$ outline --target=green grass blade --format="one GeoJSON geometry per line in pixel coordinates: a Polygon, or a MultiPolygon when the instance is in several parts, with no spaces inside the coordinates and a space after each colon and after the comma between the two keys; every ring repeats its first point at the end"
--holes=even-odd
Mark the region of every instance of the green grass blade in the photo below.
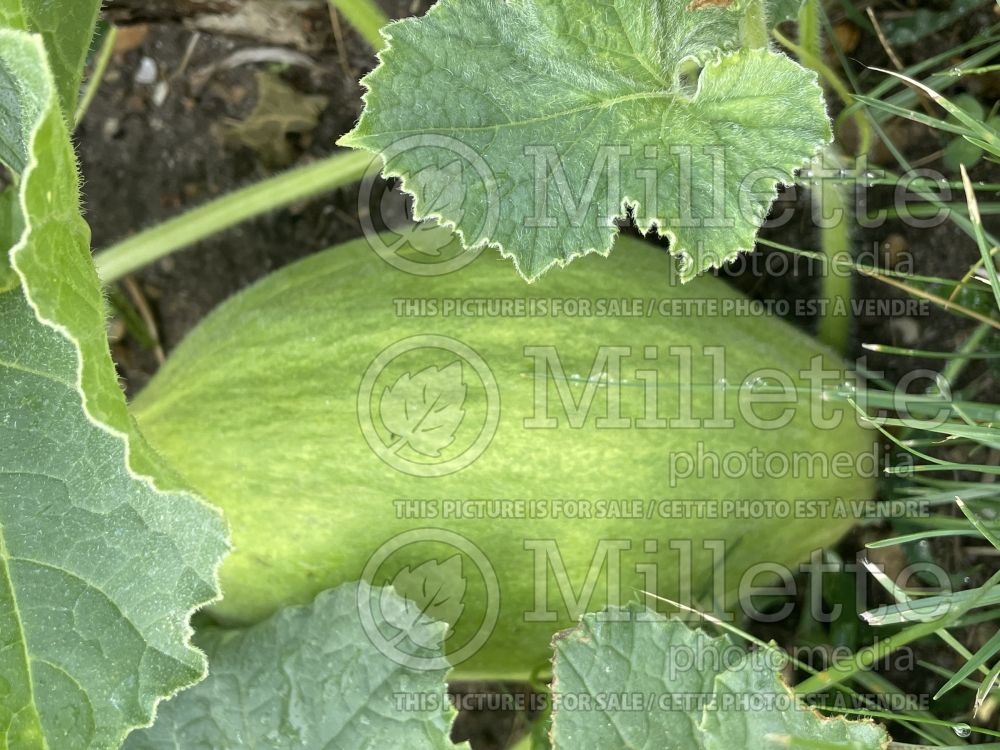
{"type": "Polygon", "coordinates": [[[937,700],[957,686],[983,665],[1000,651],[1000,632],[998,632],[970,659],[938,690],[933,699],[937,700]]]}
{"type": "Polygon", "coordinates": [[[980,517],[970,509],[966,503],[960,498],[956,497],[956,504],[962,512],[985,539],[998,550],[1000,550],[1000,539],[985,525],[980,517]]]}

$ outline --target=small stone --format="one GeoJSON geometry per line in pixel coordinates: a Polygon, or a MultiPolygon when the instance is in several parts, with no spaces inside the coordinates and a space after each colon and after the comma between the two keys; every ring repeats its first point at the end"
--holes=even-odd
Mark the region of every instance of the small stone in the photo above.
{"type": "Polygon", "coordinates": [[[919,342],[920,336],[920,326],[917,321],[909,317],[893,318],[889,323],[890,330],[892,331],[896,340],[906,346],[912,346],[919,342]]]}
{"type": "Polygon", "coordinates": [[[157,83],[154,89],[152,100],[154,106],[159,107],[164,103],[169,93],[169,85],[166,81],[162,81],[157,83]]]}
{"type": "Polygon", "coordinates": [[[147,56],[142,56],[139,66],[134,76],[135,83],[142,85],[151,85],[156,82],[158,74],[158,67],[156,62],[151,58],[147,56]]]}
{"type": "Polygon", "coordinates": [[[121,122],[117,117],[109,117],[104,122],[102,126],[102,133],[105,140],[110,141],[120,132],[121,122]]]}

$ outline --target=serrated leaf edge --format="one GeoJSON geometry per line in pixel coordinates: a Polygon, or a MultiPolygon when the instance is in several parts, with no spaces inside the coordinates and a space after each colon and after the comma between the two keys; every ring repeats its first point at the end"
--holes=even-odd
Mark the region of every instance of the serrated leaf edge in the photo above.
{"type": "MultiPolygon", "coordinates": [[[[553,694],[558,693],[558,674],[555,667],[559,644],[563,641],[572,639],[584,641],[591,630],[587,618],[593,615],[609,612],[610,608],[598,613],[589,613],[581,617],[577,624],[556,632],[551,639],[553,654],[551,662],[553,668],[550,689],[553,694]]],[[[772,673],[772,679],[796,704],[799,708],[808,710],[822,723],[827,724],[837,722],[878,726],[874,719],[867,717],[853,720],[843,716],[825,716],[814,707],[806,704],[782,678],[780,674],[772,673]]],[[[712,643],[729,643],[724,637],[712,636],[701,628],[691,626],[685,622],[668,617],[647,609],[651,617],[650,622],[657,621],[663,624],[677,623],[687,628],[691,633],[705,638],[712,643]]],[[[709,715],[709,711],[717,696],[717,688],[713,688],[712,700],[702,711],[696,726],[704,734],[707,730],[705,725],[709,715]]],[[[555,724],[559,713],[554,712],[547,732],[551,748],[561,750],[555,744],[555,724]]],[[[887,739],[879,745],[879,750],[888,750],[893,742],[889,734],[883,727],[883,733],[887,739]]],[[[621,611],[643,612],[637,605],[633,604],[626,607],[614,608],[621,611]]],[[[766,645],[769,649],[780,652],[783,657],[788,658],[773,641],[766,645]]],[[[716,675],[712,682],[714,686],[731,668],[716,675]]],[[[750,656],[749,651],[743,661],[750,656]]]]}
{"type": "MultiPolygon", "coordinates": [[[[857,719],[848,719],[846,715],[828,716],[823,714],[818,710],[801,699],[799,695],[788,685],[779,673],[770,673],[770,677],[773,684],[782,690],[786,696],[792,699],[798,710],[806,710],[816,718],[820,724],[828,725],[832,723],[879,726],[871,717],[861,717],[857,719]]],[[[707,732],[706,723],[709,716],[709,711],[718,694],[717,689],[713,689],[713,699],[709,706],[704,709],[698,725],[701,730],[707,732]]],[[[787,656],[773,640],[767,644],[769,650],[777,653],[787,660],[787,656]]],[[[886,737],[885,741],[879,745],[879,750],[888,750],[892,741],[887,732],[883,729],[883,733],[886,737]]],[[[726,673],[739,667],[727,669],[716,676],[713,681],[713,685],[719,683],[726,673]]],[[[752,655],[748,651],[740,663],[746,663],[752,655]]]]}
{"type": "MultiPolygon", "coordinates": [[[[22,292],[37,321],[60,335],[70,344],[76,355],[76,374],[75,391],[80,400],[82,411],[89,423],[122,443],[125,469],[130,478],[145,485],[157,495],[170,494],[185,497],[206,508],[220,520],[226,530],[227,551],[231,548],[228,524],[221,510],[194,493],[186,490],[172,490],[168,493],[158,487],[154,478],[134,471],[131,458],[131,440],[128,434],[96,418],[88,404],[88,397],[83,386],[83,352],[79,342],[64,325],[44,316],[32,294],[31,282],[17,263],[18,255],[27,248],[33,228],[23,188],[26,180],[22,177],[18,191],[18,204],[24,218],[24,226],[20,237],[8,252],[11,267],[19,278],[22,292]]],[[[222,599],[222,593],[219,573],[225,554],[217,560],[211,574],[211,581],[216,594],[213,598],[197,603],[188,610],[184,617],[185,647],[200,658],[201,668],[197,681],[161,696],[154,695],[149,724],[128,728],[118,740],[119,746],[133,730],[152,726],[155,721],[159,704],[205,678],[208,673],[207,655],[193,643],[194,629],[191,624],[192,615],[199,610],[222,599]]],[[[35,46],[42,60],[47,60],[47,53],[41,35],[7,29],[0,29],[0,39],[22,37],[35,46]]],[[[39,127],[47,112],[45,108],[31,129],[27,152],[29,157],[24,169],[25,176],[39,166],[34,147],[39,127]]],[[[49,86],[49,96],[54,99],[59,112],[57,88],[50,67],[45,63],[43,74],[49,86]]]]}
{"type": "MultiPolygon", "coordinates": [[[[580,250],[573,250],[563,257],[553,258],[538,271],[530,275],[523,270],[517,256],[502,244],[485,238],[470,246],[463,230],[454,222],[434,212],[423,213],[420,207],[420,198],[406,187],[407,178],[403,173],[386,171],[387,161],[381,150],[373,154],[383,163],[383,177],[399,178],[401,190],[413,199],[413,221],[433,220],[456,234],[466,252],[475,252],[487,247],[499,251],[501,258],[512,261],[518,275],[530,285],[553,268],[563,269],[578,258],[594,254],[607,259],[622,231],[618,230],[609,235],[608,246],[603,249],[593,247],[580,250]]],[[[760,227],[754,232],[754,241],[750,247],[738,247],[704,268],[696,269],[689,247],[675,247],[678,243],[677,233],[668,227],[666,219],[654,218],[646,228],[638,227],[644,236],[655,230],[657,237],[670,241],[669,253],[680,260],[679,276],[682,283],[687,283],[702,273],[719,268],[739,257],[741,253],[753,253],[760,227]]],[[[390,23],[379,30],[384,42],[383,48],[376,52],[377,66],[359,81],[364,89],[361,97],[363,106],[362,117],[367,108],[371,80],[386,64],[386,55],[392,55],[393,51],[391,29],[398,25],[419,22],[418,18],[404,18],[390,23]]],[[[779,168],[793,175],[805,168],[832,142],[833,135],[828,106],[815,71],[803,67],[816,86],[820,107],[824,114],[828,130],[826,142],[818,146],[810,156],[783,164],[779,168]]],[[[749,50],[742,49],[730,50],[720,47],[714,57],[701,59],[693,54],[683,59],[701,63],[706,70],[709,66],[721,67],[728,60],[746,53],[792,59],[783,53],[771,49],[749,50]]],[[[630,207],[639,209],[641,202],[626,195],[622,199],[618,216],[603,217],[610,227],[616,219],[626,217],[630,207]]],[[[357,126],[336,141],[336,145],[369,151],[355,134],[357,126]]],[[[768,190],[771,206],[778,197],[778,181],[768,190]]],[[[699,77],[693,99],[701,93],[704,72],[699,77]]],[[[426,12],[425,17],[437,12],[439,5],[435,4],[426,12]]]]}

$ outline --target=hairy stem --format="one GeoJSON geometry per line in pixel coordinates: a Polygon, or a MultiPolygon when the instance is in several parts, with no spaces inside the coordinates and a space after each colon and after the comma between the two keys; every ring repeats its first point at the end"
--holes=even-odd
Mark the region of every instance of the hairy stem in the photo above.
{"type": "MultiPolygon", "coordinates": [[[[819,230],[821,249],[831,262],[826,264],[821,284],[821,295],[827,306],[826,311],[819,321],[818,338],[841,355],[847,355],[850,341],[851,301],[853,293],[852,277],[850,273],[838,270],[836,261],[850,257],[852,248],[851,233],[852,209],[849,191],[845,184],[826,179],[817,179],[813,187],[812,198],[815,208],[815,214],[821,218],[819,230]]],[[[824,161],[842,164],[835,147],[830,147],[824,155],[817,158],[818,164],[824,161]]]]}
{"type": "Polygon", "coordinates": [[[746,6],[740,22],[740,28],[743,45],[750,49],[762,49],[767,47],[769,43],[769,30],[767,20],[767,14],[764,0],[747,0],[746,6]]]}
{"type": "MultiPolygon", "coordinates": [[[[814,185],[812,199],[820,220],[821,249],[831,261],[851,255],[851,198],[846,185],[819,178],[814,185]],[[831,222],[829,217],[839,217],[831,222]]],[[[847,354],[850,338],[852,279],[850,275],[836,271],[834,262],[826,264],[822,281],[821,296],[828,308],[819,321],[818,338],[843,356],[847,354]]],[[[823,75],[822,48],[820,29],[820,15],[822,11],[819,0],[806,0],[798,16],[799,46],[803,52],[802,63],[823,75]]],[[[837,166],[843,166],[837,146],[832,146],[816,160],[822,168],[824,160],[832,162],[837,166]]]]}
{"type": "Polygon", "coordinates": [[[357,182],[363,177],[372,160],[371,156],[361,152],[334,155],[315,163],[280,174],[224,196],[130,237],[96,254],[94,260],[99,274],[104,283],[110,283],[157,260],[244,221],[309,197],[357,182]]]}

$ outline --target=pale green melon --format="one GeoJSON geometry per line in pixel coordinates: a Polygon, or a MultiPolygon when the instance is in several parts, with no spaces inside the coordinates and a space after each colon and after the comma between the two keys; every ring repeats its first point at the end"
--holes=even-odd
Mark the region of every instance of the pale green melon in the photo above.
{"type": "Polygon", "coordinates": [[[461,270],[439,277],[413,276],[386,265],[362,240],[324,252],[277,273],[221,306],[186,339],[133,406],[145,436],[229,519],[236,548],[221,570],[225,599],[212,610],[221,621],[234,624],[258,621],[282,605],[307,601],[319,591],[364,576],[394,583],[430,614],[456,624],[447,645],[463,675],[524,675],[548,658],[550,637],[583,611],[599,610],[610,596],[625,601],[654,586],[665,596],[734,608],[741,576],[760,562],[796,567],[813,552],[836,541],[853,522],[843,503],[872,496],[872,480],[851,472],[852,458],[873,451],[873,436],[846,416],[838,429],[814,427],[810,410],[844,408],[820,399],[798,375],[818,355],[832,371],[844,367],[813,340],[777,319],[747,314],[744,297],[713,277],[677,284],[672,259],[656,247],[622,237],[610,258],[587,257],[529,287],[491,251],[461,270]],[[761,367],[787,372],[800,389],[793,404],[754,405],[758,417],[773,419],[792,407],[795,416],[779,430],[754,427],[739,410],[740,393],[759,399],[764,389],[745,386],[747,379],[776,377],[761,367]],[[560,387],[581,403],[600,347],[621,347],[621,369],[611,381],[597,373],[592,406],[571,419],[559,398],[560,387]],[[734,475],[754,447],[775,476],[712,476],[713,454],[734,475]],[[730,427],[657,426],[655,418],[676,421],[684,412],[698,419],[729,417],[730,427]],[[535,346],[556,348],[566,378],[537,367],[535,346]],[[479,500],[506,500],[488,509],[520,517],[455,518],[454,510],[480,508],[479,500]],[[782,460],[797,452],[800,472],[809,453],[816,477],[782,476],[782,460]],[[678,450],[698,456],[700,442],[706,470],[691,478],[678,450]],[[681,362],[670,347],[691,347],[691,385],[685,387],[681,362]],[[732,500],[763,500],[748,517],[720,504],[732,500]],[[670,546],[691,540],[693,572],[678,562],[687,552],[670,546]],[[678,513],[671,500],[696,500],[701,512],[678,513]],[[725,543],[725,560],[714,562],[705,540],[725,543]],[[722,347],[725,367],[704,354],[703,347],[722,347]],[[466,316],[440,314],[464,299],[466,316]],[[681,310],[677,300],[698,301],[702,312],[681,310]],[[506,300],[507,309],[479,308],[490,300],[506,300]],[[819,465],[838,457],[837,475],[819,465]],[[558,420],[558,428],[539,428],[545,418],[558,420]],[[591,596],[581,596],[593,567],[591,596]],[[593,315],[580,315],[580,305],[590,302],[593,315]],[[544,557],[558,547],[561,563],[544,557]]]}

